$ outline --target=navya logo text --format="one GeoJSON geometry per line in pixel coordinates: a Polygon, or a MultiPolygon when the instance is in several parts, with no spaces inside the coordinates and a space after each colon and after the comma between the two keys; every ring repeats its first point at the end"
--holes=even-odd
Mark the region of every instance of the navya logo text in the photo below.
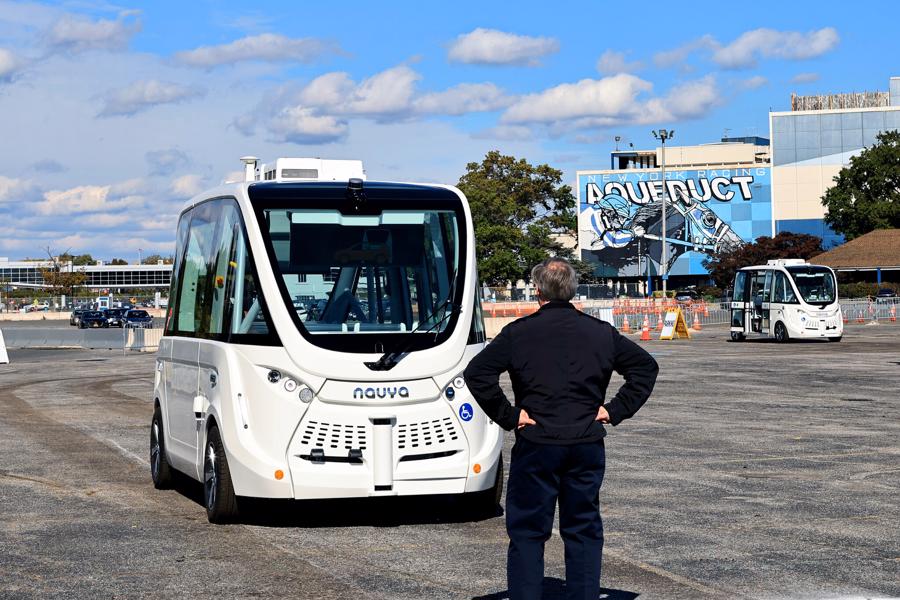
{"type": "Polygon", "coordinates": [[[370,399],[381,398],[409,398],[409,389],[403,385],[399,387],[380,387],[376,388],[370,387],[365,388],[359,387],[355,388],[353,394],[353,399],[361,399],[366,398],[370,399]]]}

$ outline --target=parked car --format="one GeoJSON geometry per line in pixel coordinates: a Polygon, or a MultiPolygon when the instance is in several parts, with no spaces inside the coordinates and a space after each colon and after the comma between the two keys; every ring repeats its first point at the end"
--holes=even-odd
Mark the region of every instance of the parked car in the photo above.
{"type": "Polygon", "coordinates": [[[110,308],[105,311],[105,313],[109,326],[114,327],[124,327],[124,316],[128,309],[120,308],[110,308]]]}
{"type": "Polygon", "coordinates": [[[123,319],[124,319],[124,327],[129,328],[151,328],[153,319],[151,315],[147,311],[138,309],[132,309],[125,312],[123,319]]]}
{"type": "Polygon", "coordinates": [[[69,324],[72,326],[78,326],[80,322],[83,313],[87,311],[84,309],[74,309],[70,315],[69,324]]]}
{"type": "Polygon", "coordinates": [[[81,316],[79,324],[79,328],[108,328],[109,324],[107,316],[102,311],[85,311],[81,316]]]}
{"type": "Polygon", "coordinates": [[[40,302],[38,303],[33,303],[26,306],[26,312],[30,312],[47,311],[49,310],[49,302],[40,302]]]}
{"type": "Polygon", "coordinates": [[[897,297],[897,293],[893,289],[889,288],[882,288],[877,292],[876,299],[880,300],[883,299],[892,299],[897,297]]]}
{"type": "Polygon", "coordinates": [[[675,295],[675,300],[678,302],[688,304],[700,300],[699,294],[694,290],[688,289],[683,290],[679,290],[675,295]]]}

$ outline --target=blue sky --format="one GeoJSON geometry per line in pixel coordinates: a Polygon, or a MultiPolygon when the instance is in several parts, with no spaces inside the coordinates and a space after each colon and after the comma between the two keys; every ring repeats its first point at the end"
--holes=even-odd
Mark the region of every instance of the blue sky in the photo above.
{"type": "Polygon", "coordinates": [[[239,155],[362,158],[370,178],[456,183],[467,162],[479,161],[491,148],[562,169],[569,184],[578,169],[605,168],[617,134],[640,149],[652,147],[651,128],[674,127],[678,145],[715,141],[723,134],[768,136],[768,110],[787,110],[792,90],[800,94],[887,89],[890,75],[900,75],[896,2],[777,2],[729,3],[469,2],[174,2],[111,4],[80,1],[41,4],[0,1],[0,112],[3,122],[0,149],[0,257],[41,257],[45,248],[136,260],[139,252],[170,254],[177,211],[186,198],[239,172],[239,155]]]}

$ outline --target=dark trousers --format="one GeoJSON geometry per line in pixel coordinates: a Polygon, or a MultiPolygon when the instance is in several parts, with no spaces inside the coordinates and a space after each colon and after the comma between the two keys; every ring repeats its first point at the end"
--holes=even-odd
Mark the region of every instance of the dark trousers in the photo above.
{"type": "Polygon", "coordinates": [[[603,528],[599,508],[599,492],[605,469],[605,449],[603,441],[571,445],[550,445],[531,442],[518,435],[512,451],[507,493],[506,522],[509,539],[507,574],[510,600],[541,599],[544,564],[544,545],[551,535],[555,509],[558,499],[560,532],[565,548],[566,580],[566,599],[571,600],[597,600],[599,595],[603,538],[603,528]]]}

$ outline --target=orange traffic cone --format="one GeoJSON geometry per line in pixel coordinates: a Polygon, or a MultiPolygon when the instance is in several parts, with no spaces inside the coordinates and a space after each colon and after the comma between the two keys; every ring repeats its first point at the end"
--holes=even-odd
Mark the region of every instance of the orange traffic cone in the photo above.
{"type": "Polygon", "coordinates": [[[623,323],[621,331],[624,333],[630,333],[631,331],[629,322],[627,314],[624,317],[623,323]]]}
{"type": "Polygon", "coordinates": [[[848,324],[849,320],[847,312],[843,312],[843,322],[844,324],[848,324]]]}
{"type": "Polygon", "coordinates": [[[699,318],[699,316],[695,311],[694,315],[694,319],[693,322],[692,329],[696,331],[700,331],[702,329],[699,318]]]}
{"type": "Polygon", "coordinates": [[[646,314],[643,323],[641,335],[640,340],[643,341],[651,341],[650,331],[649,320],[646,314]]]}
{"type": "Polygon", "coordinates": [[[892,306],[890,310],[890,316],[889,318],[890,322],[896,322],[896,307],[892,306]]]}
{"type": "Polygon", "coordinates": [[[663,329],[663,324],[662,313],[658,311],[657,316],[658,319],[657,324],[657,328],[656,326],[657,331],[662,331],[663,329]]]}
{"type": "Polygon", "coordinates": [[[705,317],[709,317],[709,311],[706,302],[704,302],[703,305],[703,316],[705,317]]]}
{"type": "Polygon", "coordinates": [[[864,321],[863,312],[860,310],[858,310],[857,319],[857,323],[861,324],[865,322],[864,321]]]}

